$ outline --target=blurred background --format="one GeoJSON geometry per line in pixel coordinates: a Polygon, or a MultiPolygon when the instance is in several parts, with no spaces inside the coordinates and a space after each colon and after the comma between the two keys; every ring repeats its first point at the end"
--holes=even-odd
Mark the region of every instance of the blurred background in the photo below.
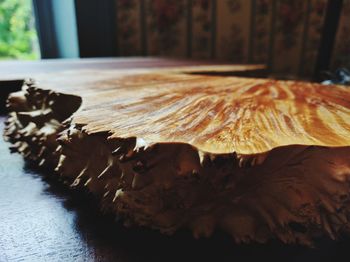
{"type": "Polygon", "coordinates": [[[272,74],[294,78],[309,78],[321,70],[333,70],[340,67],[350,67],[350,0],[136,0],[0,0],[0,60],[17,59],[141,56],[155,56],[212,60],[236,63],[265,63],[272,74]]]}

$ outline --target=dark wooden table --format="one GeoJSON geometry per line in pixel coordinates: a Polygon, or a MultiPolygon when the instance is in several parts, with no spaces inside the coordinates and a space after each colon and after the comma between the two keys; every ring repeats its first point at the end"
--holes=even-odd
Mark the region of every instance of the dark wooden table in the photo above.
{"type": "MultiPolygon", "coordinates": [[[[36,61],[4,61],[0,62],[0,80],[6,80],[26,77],[30,77],[36,74],[62,72],[60,71],[82,70],[80,69],[88,70],[92,70],[96,69],[101,70],[108,70],[115,69],[119,70],[136,69],[144,69],[159,68],[164,69],[177,67],[200,66],[227,65],[233,67],[234,75],[251,75],[251,73],[258,74],[264,74],[265,70],[261,69],[261,64],[259,69],[253,70],[252,67],[256,67],[258,65],[242,65],[244,69],[235,69],[236,66],[241,67],[240,65],[235,65],[225,62],[211,61],[178,59],[170,58],[138,57],[134,57],[130,58],[95,58],[73,59],[51,59],[36,61]]],[[[229,74],[231,73],[226,71],[222,74],[229,74]]]]}
{"type": "Polygon", "coordinates": [[[56,72],[75,69],[117,69],[140,68],[158,68],[180,66],[187,66],[203,64],[217,64],[217,62],[203,61],[194,60],[172,59],[145,57],[134,57],[130,58],[95,58],[73,59],[52,59],[33,61],[21,61],[21,62],[13,60],[5,61],[0,62],[0,79],[9,76],[7,75],[28,76],[35,73],[43,73],[56,72]]]}
{"type": "MultiPolygon", "coordinates": [[[[46,170],[38,170],[25,163],[18,154],[10,154],[9,145],[0,139],[0,262],[9,261],[127,261],[273,261],[349,261],[350,256],[348,250],[350,239],[346,238],[336,242],[325,239],[318,240],[316,248],[312,249],[295,246],[287,246],[274,242],[264,245],[235,245],[230,237],[218,231],[211,239],[194,240],[187,231],[181,231],[170,237],[151,230],[140,228],[124,228],[120,222],[100,213],[93,199],[89,196],[80,192],[72,192],[61,185],[46,170]],[[346,260],[339,260],[346,257],[346,260]]],[[[12,62],[0,63],[0,75],[5,72],[20,75],[35,72],[54,72],[70,68],[99,68],[104,67],[108,69],[119,67],[123,64],[134,67],[151,66],[160,65],[177,66],[181,63],[189,64],[194,62],[158,59],[143,59],[125,60],[105,59],[106,63],[102,59],[96,62],[89,60],[78,61],[20,62],[12,62]]],[[[3,115],[0,119],[0,133],[2,131],[5,118],[3,115]]],[[[4,90],[0,84],[0,93],[4,90]]]]}

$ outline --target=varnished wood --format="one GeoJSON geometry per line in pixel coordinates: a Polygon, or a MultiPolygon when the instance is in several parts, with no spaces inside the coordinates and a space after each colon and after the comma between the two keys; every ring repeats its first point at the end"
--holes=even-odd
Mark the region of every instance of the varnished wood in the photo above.
{"type": "Polygon", "coordinates": [[[221,154],[236,152],[240,154],[254,154],[266,152],[276,147],[296,144],[305,145],[331,146],[336,147],[350,145],[350,93],[347,88],[338,86],[326,86],[301,82],[231,77],[223,77],[183,74],[179,68],[148,73],[148,70],[104,71],[65,72],[54,76],[46,75],[37,77],[39,87],[81,96],[83,100],[82,108],[74,115],[73,122],[82,125],[88,133],[109,132],[111,137],[138,137],[150,144],[169,142],[187,143],[205,152],[221,154]]]}

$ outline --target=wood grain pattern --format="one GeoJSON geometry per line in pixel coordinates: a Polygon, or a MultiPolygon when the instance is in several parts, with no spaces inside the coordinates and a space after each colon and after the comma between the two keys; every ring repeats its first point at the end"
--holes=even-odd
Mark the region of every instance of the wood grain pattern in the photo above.
{"type": "Polygon", "coordinates": [[[317,84],[299,82],[258,79],[246,79],[235,77],[221,77],[181,74],[175,73],[151,73],[123,72],[85,73],[83,79],[77,73],[56,76],[55,80],[39,78],[39,86],[82,96],[84,106],[74,115],[74,122],[83,126],[87,133],[110,132],[111,137],[140,137],[149,144],[170,142],[187,143],[205,152],[220,153],[256,154],[265,152],[279,146],[291,145],[348,146],[350,142],[350,92],[346,88],[338,86],[324,86],[317,84]]]}

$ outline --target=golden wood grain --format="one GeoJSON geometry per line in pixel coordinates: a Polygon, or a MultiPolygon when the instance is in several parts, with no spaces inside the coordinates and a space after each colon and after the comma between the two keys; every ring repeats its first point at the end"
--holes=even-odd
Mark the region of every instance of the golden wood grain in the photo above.
{"type": "Polygon", "coordinates": [[[220,154],[236,152],[240,154],[256,154],[268,151],[276,147],[295,144],[337,147],[350,145],[350,91],[343,87],[298,82],[234,77],[221,77],[172,73],[112,72],[97,74],[65,74],[53,81],[47,78],[39,79],[39,86],[82,96],[83,106],[74,116],[74,122],[83,126],[87,133],[110,132],[111,137],[138,137],[150,144],[161,143],[187,143],[203,151],[220,154]]]}

